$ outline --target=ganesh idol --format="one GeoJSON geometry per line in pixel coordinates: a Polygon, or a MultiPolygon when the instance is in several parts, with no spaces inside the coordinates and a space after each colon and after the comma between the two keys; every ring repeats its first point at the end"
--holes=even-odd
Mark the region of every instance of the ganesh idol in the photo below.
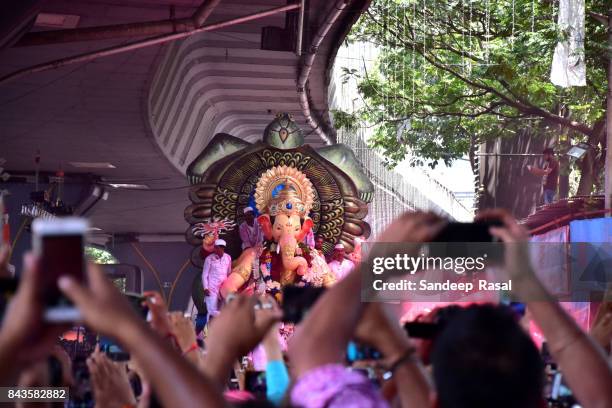
{"type": "Polygon", "coordinates": [[[261,214],[257,219],[263,233],[265,241],[264,248],[247,248],[236,262],[232,272],[222,287],[222,294],[226,295],[238,291],[248,280],[253,272],[264,279],[272,281],[270,287],[282,287],[303,281],[317,286],[330,285],[335,281],[333,274],[325,262],[322,254],[315,251],[308,254],[308,261],[299,245],[313,226],[313,222],[308,216],[314,196],[312,183],[302,172],[295,168],[287,166],[276,166],[263,173],[257,183],[254,196],[257,208],[261,214]],[[262,254],[270,258],[268,262],[257,262],[255,259],[262,254]],[[270,265],[265,268],[258,265],[270,265]],[[250,269],[259,268],[255,272],[250,269]]]}

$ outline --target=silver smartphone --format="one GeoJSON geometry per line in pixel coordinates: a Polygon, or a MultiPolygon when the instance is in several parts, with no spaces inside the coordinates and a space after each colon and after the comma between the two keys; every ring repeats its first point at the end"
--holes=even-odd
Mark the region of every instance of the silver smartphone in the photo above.
{"type": "Polygon", "coordinates": [[[57,286],[58,279],[62,276],[69,276],[80,282],[86,282],[86,258],[84,252],[89,225],[86,219],[74,217],[64,217],[66,218],[42,219],[35,219],[32,225],[33,241],[33,247],[39,263],[41,282],[41,296],[45,305],[44,320],[50,322],[72,322],[80,320],[81,316],[78,310],[69,299],[64,296],[57,286]]]}

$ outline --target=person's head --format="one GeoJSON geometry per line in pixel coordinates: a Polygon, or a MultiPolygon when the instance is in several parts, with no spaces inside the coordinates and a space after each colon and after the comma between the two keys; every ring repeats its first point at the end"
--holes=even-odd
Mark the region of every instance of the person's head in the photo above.
{"type": "Polygon", "coordinates": [[[214,252],[217,256],[221,256],[224,254],[225,250],[226,244],[225,240],[221,239],[217,239],[215,242],[214,248],[214,252]]]}
{"type": "Polygon", "coordinates": [[[323,245],[324,241],[323,237],[319,236],[317,236],[315,240],[315,249],[320,250],[324,249],[323,248],[323,245]]]}
{"type": "Polygon", "coordinates": [[[553,159],[554,155],[554,150],[551,148],[545,148],[542,153],[543,157],[545,161],[549,161],[553,159]]]}
{"type": "Polygon", "coordinates": [[[255,216],[254,210],[253,208],[249,206],[250,207],[245,207],[243,211],[245,220],[248,223],[246,224],[252,225],[254,224],[255,216]]]}
{"type": "Polygon", "coordinates": [[[436,385],[438,407],[443,408],[449,407],[458,408],[485,407],[508,408],[516,407],[533,408],[541,406],[543,396],[544,368],[538,351],[532,340],[520,327],[513,313],[506,307],[491,305],[472,305],[454,313],[435,341],[431,357],[434,381],[436,385]]]}
{"type": "Polygon", "coordinates": [[[345,254],[345,248],[343,244],[336,244],[332,255],[333,260],[340,261],[344,260],[345,254]]]}

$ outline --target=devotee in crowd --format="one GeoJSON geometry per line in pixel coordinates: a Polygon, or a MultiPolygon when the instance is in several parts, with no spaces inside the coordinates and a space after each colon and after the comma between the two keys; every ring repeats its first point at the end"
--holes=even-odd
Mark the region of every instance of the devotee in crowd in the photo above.
{"type": "Polygon", "coordinates": [[[242,245],[242,249],[250,248],[254,248],[260,246],[263,242],[263,233],[258,222],[256,221],[253,207],[247,206],[249,207],[245,207],[243,211],[245,220],[240,224],[239,229],[239,234],[241,239],[242,245]]]}
{"type": "Polygon", "coordinates": [[[557,190],[559,174],[559,163],[554,157],[554,152],[552,148],[545,148],[542,153],[544,162],[544,166],[541,168],[536,166],[528,165],[527,166],[528,171],[537,176],[543,177],[543,198],[544,204],[549,204],[553,202],[555,198],[557,190]]]}
{"type": "Polygon", "coordinates": [[[231,272],[232,262],[230,255],[225,253],[226,241],[222,239],[216,239],[214,247],[214,251],[205,259],[202,274],[202,280],[208,313],[208,319],[217,315],[219,311],[220,296],[219,292],[221,285],[231,272]]]}
{"type": "MultiPolygon", "coordinates": [[[[169,312],[162,294],[148,293],[145,301],[151,316],[149,323],[136,314],[132,306],[96,265],[87,268],[87,286],[65,275],[58,280],[59,289],[78,307],[87,328],[114,339],[131,355],[128,364],[113,361],[98,347],[89,355],[86,365],[96,407],[218,407],[232,405],[245,407],[288,406],[309,408],[362,407],[485,408],[539,408],[544,406],[544,364],[533,341],[521,327],[511,309],[503,305],[481,304],[455,306],[438,312],[444,319],[431,343],[431,372],[425,369],[413,340],[400,325],[389,304],[361,302],[362,279],[366,276],[356,269],[321,295],[295,329],[284,356],[279,331],[283,312],[271,296],[231,295],[210,326],[203,352],[196,340],[193,324],[179,312],[169,312]],[[236,390],[230,377],[235,366],[257,346],[264,348],[266,392],[261,395],[244,387],[236,390]],[[386,375],[374,378],[363,375],[357,365],[349,369],[345,356],[350,340],[373,348],[381,354],[375,365],[386,375]]],[[[499,219],[502,225],[490,229],[505,245],[503,272],[507,279],[512,279],[514,295],[526,304],[531,316],[544,335],[551,355],[580,406],[587,408],[612,408],[612,370],[602,348],[582,330],[547,291],[534,273],[527,254],[527,231],[504,211],[489,211],[479,217],[499,219]]],[[[70,326],[46,324],[43,320],[44,305],[40,297],[42,282],[38,260],[29,254],[25,259],[18,289],[5,314],[0,334],[0,384],[11,388],[19,384],[44,386],[52,383],[39,362],[55,354],[65,373],[71,370],[65,356],[55,351],[58,338],[70,326]]],[[[393,223],[378,237],[377,242],[429,242],[444,226],[446,221],[431,213],[407,213],[393,223]]],[[[612,325],[605,305],[595,339],[605,344],[611,340],[612,325]]],[[[211,257],[223,260],[225,243],[219,240],[211,257]]],[[[387,248],[373,244],[368,256],[382,256],[387,248]]],[[[66,374],[52,384],[70,385],[75,380],[66,374]]]]}
{"type": "Polygon", "coordinates": [[[345,248],[343,244],[336,244],[332,256],[332,260],[328,264],[330,268],[334,274],[337,281],[339,281],[346,277],[350,272],[354,269],[355,265],[352,261],[346,258],[345,248]]]}
{"type": "Polygon", "coordinates": [[[315,251],[321,256],[326,259],[327,263],[327,259],[323,249],[324,239],[322,236],[316,236],[314,240],[313,252],[314,251],[315,251]]]}
{"type": "Polygon", "coordinates": [[[311,249],[315,248],[316,243],[315,242],[315,235],[311,228],[306,235],[304,237],[302,241],[307,247],[311,249]]]}

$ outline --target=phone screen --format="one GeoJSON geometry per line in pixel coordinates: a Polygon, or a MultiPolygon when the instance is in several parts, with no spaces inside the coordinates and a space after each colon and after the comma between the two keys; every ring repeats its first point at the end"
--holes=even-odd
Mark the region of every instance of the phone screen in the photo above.
{"type": "Polygon", "coordinates": [[[428,339],[432,339],[438,334],[439,330],[439,326],[434,323],[420,322],[408,322],[404,324],[404,328],[408,335],[413,338],[428,339]]]}
{"type": "Polygon", "coordinates": [[[5,311],[12,298],[15,294],[17,289],[18,283],[17,279],[11,278],[0,278],[0,324],[2,323],[4,316],[5,311]]]}
{"type": "Polygon", "coordinates": [[[250,392],[256,395],[256,396],[265,397],[267,388],[266,385],[266,375],[265,371],[245,371],[245,390],[250,392]]]}
{"type": "Polygon", "coordinates": [[[324,287],[301,287],[289,285],[283,288],[283,300],[282,304],[283,314],[283,322],[294,323],[299,323],[304,317],[309,310],[323,293],[325,289],[324,287]]]}
{"type": "Polygon", "coordinates": [[[60,276],[69,276],[78,281],[82,282],[84,278],[84,235],[77,234],[73,235],[45,235],[41,237],[42,249],[39,263],[41,271],[43,294],[46,306],[68,306],[73,304],[67,298],[62,295],[57,285],[57,281],[60,276]]]}
{"type": "Polygon", "coordinates": [[[488,220],[484,221],[479,221],[472,223],[468,223],[450,222],[437,236],[434,241],[437,242],[493,242],[496,240],[489,232],[490,227],[503,225],[499,220],[488,220]]]}
{"type": "Polygon", "coordinates": [[[147,297],[141,295],[130,293],[125,293],[124,295],[127,299],[130,304],[140,317],[144,320],[146,320],[148,315],[149,310],[147,306],[143,304],[147,297]]]}
{"type": "Polygon", "coordinates": [[[122,348],[120,344],[115,341],[111,338],[103,336],[99,336],[99,342],[100,350],[105,353],[106,353],[109,358],[114,361],[122,362],[130,360],[130,354],[122,348]]]}

